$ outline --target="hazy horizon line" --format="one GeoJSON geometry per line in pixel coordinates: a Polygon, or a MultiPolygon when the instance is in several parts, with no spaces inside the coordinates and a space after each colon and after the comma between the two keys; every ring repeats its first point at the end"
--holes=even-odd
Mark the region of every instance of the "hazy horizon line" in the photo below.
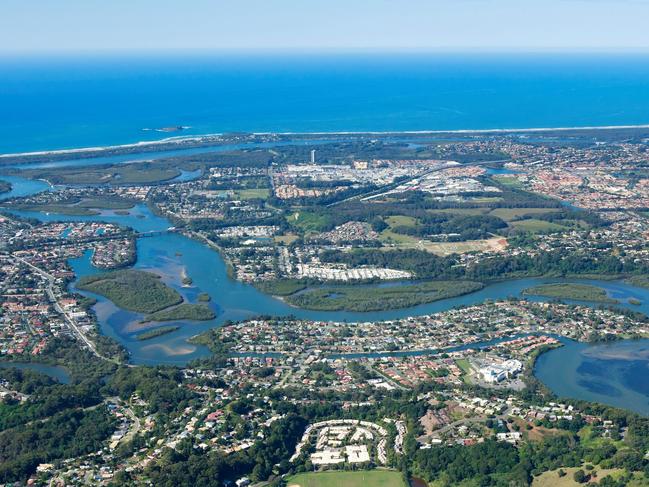
{"type": "Polygon", "coordinates": [[[203,47],[151,48],[98,48],[78,49],[74,48],[32,49],[0,49],[0,57],[29,56],[36,56],[111,55],[172,54],[212,54],[229,55],[244,54],[248,55],[261,54],[283,54],[287,55],[316,54],[354,55],[363,54],[399,54],[403,55],[414,54],[473,54],[477,55],[520,54],[543,54],[564,55],[587,54],[649,54],[649,46],[637,47],[539,47],[530,46],[514,48],[508,47],[467,47],[361,47],[339,48],[329,47],[307,48],[285,47],[238,47],[233,48],[203,47]]]}

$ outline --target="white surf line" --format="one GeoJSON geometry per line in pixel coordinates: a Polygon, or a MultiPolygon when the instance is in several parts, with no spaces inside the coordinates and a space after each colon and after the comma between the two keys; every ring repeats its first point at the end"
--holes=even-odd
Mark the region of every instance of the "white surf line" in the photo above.
{"type": "MultiPolygon", "coordinates": [[[[262,136],[326,136],[349,135],[353,136],[370,135],[410,135],[463,134],[489,134],[512,133],[526,133],[599,130],[649,129],[649,124],[640,124],[636,125],[586,126],[552,127],[512,128],[470,129],[436,130],[416,130],[368,131],[292,132],[250,132],[245,135],[262,136]]],[[[185,142],[207,142],[212,138],[223,137],[226,133],[215,133],[191,136],[177,136],[151,141],[143,141],[127,144],[42,151],[11,153],[0,154],[1,158],[74,154],[110,151],[111,150],[133,148],[144,148],[151,146],[170,144],[181,144],[185,142]]]]}

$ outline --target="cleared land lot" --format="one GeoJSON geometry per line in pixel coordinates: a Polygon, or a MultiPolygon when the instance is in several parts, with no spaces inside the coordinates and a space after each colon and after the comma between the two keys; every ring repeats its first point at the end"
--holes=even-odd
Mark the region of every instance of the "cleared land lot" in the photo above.
{"type": "Polygon", "coordinates": [[[289,245],[295,241],[299,238],[297,235],[293,234],[288,234],[284,235],[279,235],[274,237],[274,241],[277,243],[289,245]]]}
{"type": "Polygon", "coordinates": [[[231,195],[235,199],[241,200],[262,199],[267,199],[270,195],[270,190],[266,188],[256,188],[254,189],[246,189],[224,190],[218,191],[218,195],[219,194],[226,197],[231,195]]]}
{"type": "Polygon", "coordinates": [[[447,256],[455,253],[459,254],[477,251],[490,251],[499,252],[504,250],[507,246],[507,242],[506,238],[496,237],[490,239],[465,241],[463,242],[422,242],[423,249],[440,256],[447,256]]]}
{"type": "Polygon", "coordinates": [[[507,248],[507,240],[501,237],[497,237],[481,240],[475,240],[456,242],[433,242],[416,238],[406,235],[396,234],[388,230],[384,230],[381,234],[380,241],[389,246],[384,249],[395,248],[393,247],[408,249],[408,248],[424,250],[440,256],[447,256],[455,253],[460,254],[479,251],[487,251],[500,252],[507,248]]]}
{"type": "Polygon", "coordinates": [[[363,487],[367,486],[378,487],[407,487],[402,477],[401,473],[392,471],[373,470],[373,471],[346,472],[342,471],[338,472],[329,472],[298,474],[287,479],[287,487],[363,487]]]}
{"type": "MultiPolygon", "coordinates": [[[[402,248],[413,248],[427,251],[437,255],[444,256],[456,253],[460,254],[477,251],[503,251],[507,246],[506,238],[496,237],[488,239],[457,242],[434,242],[414,236],[396,233],[392,229],[401,226],[414,227],[417,223],[416,218],[400,215],[396,216],[389,216],[385,220],[389,227],[381,232],[380,236],[380,240],[386,244],[393,245],[402,248]]],[[[445,210],[430,210],[431,213],[436,212],[447,214],[478,215],[483,213],[484,209],[449,209],[445,210]]]]}

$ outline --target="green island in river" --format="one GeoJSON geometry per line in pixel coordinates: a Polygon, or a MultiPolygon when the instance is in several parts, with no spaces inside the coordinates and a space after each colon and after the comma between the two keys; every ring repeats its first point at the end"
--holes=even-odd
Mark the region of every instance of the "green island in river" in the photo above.
{"type": "Polygon", "coordinates": [[[196,304],[184,303],[179,305],[161,310],[146,316],[145,321],[165,321],[184,320],[205,321],[214,319],[216,315],[206,304],[196,304]]]}
{"type": "Polygon", "coordinates": [[[201,320],[209,320],[214,318],[215,314],[207,305],[184,303],[181,295],[175,290],[163,283],[158,275],[148,272],[130,269],[115,271],[97,275],[82,277],[77,284],[78,289],[92,292],[104,296],[120,308],[147,315],[143,321],[201,320]]]}
{"type": "Polygon", "coordinates": [[[575,300],[613,304],[618,303],[617,299],[609,298],[605,290],[599,287],[585,284],[563,283],[549,284],[541,285],[525,289],[523,292],[524,295],[549,297],[551,298],[575,300]]]}
{"type": "Polygon", "coordinates": [[[179,326],[164,326],[150,330],[137,334],[135,338],[140,341],[143,341],[151,339],[156,338],[163,335],[174,332],[180,328],[179,326]]]}
{"type": "Polygon", "coordinates": [[[379,311],[409,307],[458,296],[482,289],[484,284],[473,281],[430,281],[415,284],[397,285],[382,287],[358,286],[329,286],[310,289],[303,292],[289,295],[284,298],[287,303],[302,308],[315,310],[332,311],[344,310],[351,311],[379,311]]]}

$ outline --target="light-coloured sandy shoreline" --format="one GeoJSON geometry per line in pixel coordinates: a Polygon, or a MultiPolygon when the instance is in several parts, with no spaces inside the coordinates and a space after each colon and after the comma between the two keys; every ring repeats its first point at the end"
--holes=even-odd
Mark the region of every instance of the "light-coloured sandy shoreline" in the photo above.
{"type": "MultiPolygon", "coordinates": [[[[320,132],[252,132],[248,135],[259,136],[341,136],[386,135],[406,135],[471,134],[529,133],[548,132],[604,130],[649,129],[649,124],[633,125],[589,126],[555,127],[509,128],[475,129],[431,130],[405,131],[401,130],[391,131],[342,131],[320,132]]],[[[5,158],[37,156],[58,155],[101,152],[123,149],[154,147],[158,145],[175,144],[182,144],[188,142],[207,142],[211,139],[223,137],[225,133],[213,133],[200,135],[167,137],[163,139],[151,141],[143,141],[127,144],[54,150],[0,154],[0,159],[5,158]]]]}

